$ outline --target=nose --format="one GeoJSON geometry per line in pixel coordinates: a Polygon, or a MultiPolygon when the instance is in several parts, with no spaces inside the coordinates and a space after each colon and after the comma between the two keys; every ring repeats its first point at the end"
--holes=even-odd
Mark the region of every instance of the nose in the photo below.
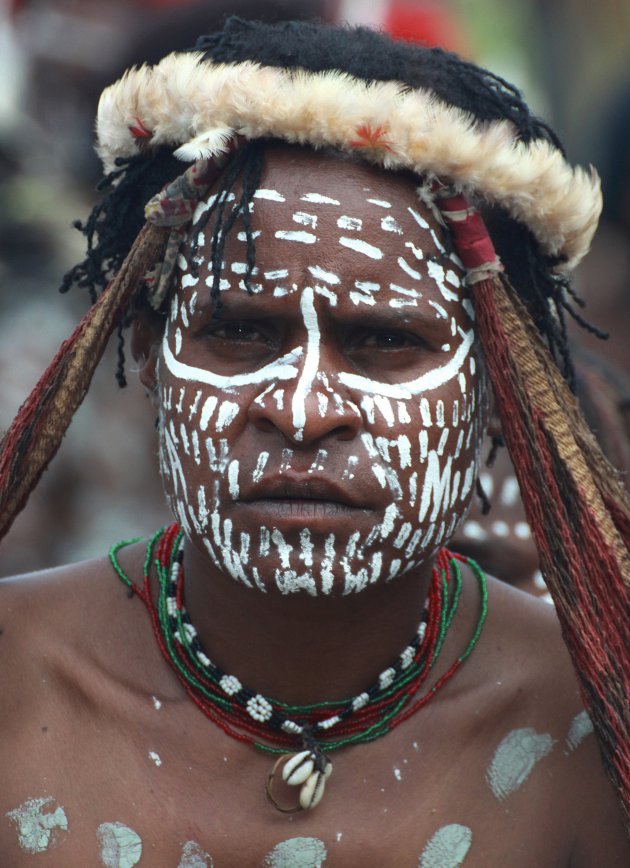
{"type": "Polygon", "coordinates": [[[269,387],[250,404],[249,419],[261,430],[279,430],[287,440],[297,444],[309,444],[327,437],[349,440],[357,436],[362,424],[362,418],[359,408],[347,395],[345,386],[342,393],[334,388],[335,374],[341,361],[338,350],[322,342],[317,313],[315,309],[313,289],[306,287],[303,292],[300,304],[307,337],[306,351],[302,358],[296,378],[279,388],[269,387]]]}
{"type": "Polygon", "coordinates": [[[259,430],[266,431],[279,430],[285,439],[297,445],[309,445],[325,438],[352,440],[358,435],[362,424],[361,412],[356,404],[334,389],[331,383],[332,374],[320,370],[305,394],[300,393],[299,381],[266,389],[250,404],[249,419],[259,430]]]}

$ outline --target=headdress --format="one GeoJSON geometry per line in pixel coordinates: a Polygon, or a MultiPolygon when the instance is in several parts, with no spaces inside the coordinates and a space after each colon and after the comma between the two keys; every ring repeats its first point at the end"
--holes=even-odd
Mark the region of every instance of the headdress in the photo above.
{"type": "Polygon", "coordinates": [[[326,146],[353,153],[387,169],[408,168],[423,178],[419,193],[449,227],[473,289],[478,330],[503,426],[542,567],[599,741],[607,770],[630,818],[630,556],[630,504],[610,465],[602,455],[531,313],[505,276],[476,207],[501,210],[533,235],[550,276],[551,302],[561,307],[568,286],[552,275],[570,272],[588,249],[602,204],[596,174],[569,166],[554,136],[533,133],[524,141],[510,120],[481,120],[432,91],[395,81],[365,81],[330,66],[319,71],[265,65],[245,60],[233,63],[213,62],[200,53],[172,55],[155,67],[132,70],[102,95],[98,119],[98,150],[115,182],[125,166],[166,146],[183,160],[200,162],[149,204],[146,223],[114,279],[48,369],[5,438],[0,463],[0,532],[5,532],[58,447],[117,319],[147,282],[161,283],[154,266],[165,261],[164,274],[192,213],[191,203],[205,194],[231,147],[243,140],[275,138],[317,148],[326,146]]]}

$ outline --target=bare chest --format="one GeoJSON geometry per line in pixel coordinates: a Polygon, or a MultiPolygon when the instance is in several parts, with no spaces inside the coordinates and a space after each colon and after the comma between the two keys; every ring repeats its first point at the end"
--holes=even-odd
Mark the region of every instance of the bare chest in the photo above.
{"type": "MultiPolygon", "coordinates": [[[[318,866],[427,866],[464,865],[565,866],[561,767],[540,741],[535,762],[536,742],[511,746],[511,757],[491,775],[493,755],[485,738],[452,726],[441,728],[439,709],[375,742],[332,754],[334,768],[321,804],[312,812],[282,814],[267,800],[265,784],[274,759],[233,741],[204,719],[199,723],[182,704],[157,706],[158,700],[146,698],[154,707],[121,730],[118,721],[67,720],[37,733],[34,722],[28,737],[6,761],[8,783],[2,796],[0,824],[0,863],[18,867],[37,864],[68,868],[105,865],[109,868],[132,868],[136,864],[166,868],[268,866],[272,868],[314,868],[318,866]]],[[[278,792],[287,808],[296,800],[289,791],[278,792]]]]}

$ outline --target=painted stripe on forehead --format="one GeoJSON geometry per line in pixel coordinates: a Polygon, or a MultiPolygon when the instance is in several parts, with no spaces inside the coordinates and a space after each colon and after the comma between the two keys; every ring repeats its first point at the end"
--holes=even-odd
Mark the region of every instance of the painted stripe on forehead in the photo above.
{"type": "Polygon", "coordinates": [[[377,247],[357,238],[340,237],[339,243],[343,246],[353,250],[375,260],[379,260],[383,258],[383,252],[377,247]]]}
{"type": "Polygon", "coordinates": [[[318,239],[314,234],[304,231],[296,230],[298,231],[277,230],[275,233],[275,237],[282,240],[307,244],[314,244],[318,239]]]}
{"type": "Polygon", "coordinates": [[[456,376],[460,371],[469,353],[474,341],[474,329],[463,334],[463,340],[450,360],[442,366],[433,369],[416,379],[399,384],[383,383],[358,375],[341,372],[338,376],[340,382],[350,388],[359,390],[369,394],[379,394],[387,397],[399,399],[407,399],[422,392],[430,391],[441,386],[456,376]]]}
{"type": "Polygon", "coordinates": [[[328,204],[340,206],[340,202],[333,198],[317,193],[307,193],[301,197],[301,201],[303,201],[318,204],[328,204]]]}
{"type": "Polygon", "coordinates": [[[256,198],[280,202],[284,202],[286,201],[285,197],[281,195],[278,191],[272,189],[260,188],[254,192],[253,197],[256,198]]]}

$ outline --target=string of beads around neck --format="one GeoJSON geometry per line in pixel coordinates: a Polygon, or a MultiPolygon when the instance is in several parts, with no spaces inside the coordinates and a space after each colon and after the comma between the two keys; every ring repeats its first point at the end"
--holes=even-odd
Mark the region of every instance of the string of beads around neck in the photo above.
{"type": "Polygon", "coordinates": [[[267,779],[267,795],[274,806],[284,813],[313,809],[321,800],[333,769],[328,754],[341,748],[364,743],[382,737],[422,708],[455,674],[477,645],[487,613],[486,576],[475,562],[441,548],[436,556],[429,589],[416,633],[398,656],[366,690],[345,700],[325,701],[308,705],[292,705],[261,694],[242,684],[238,677],[225,672],[208,657],[186,609],[184,590],[184,534],[178,523],[159,530],[147,542],[142,587],[135,584],[121,568],[117,552],[139,539],[122,541],[111,548],[109,555],[113,568],[132,594],[140,597],[146,605],[159,648],[195,705],[229,736],[277,757],[267,779]],[[462,585],[461,561],[469,565],[479,584],[480,599],[478,618],[468,645],[429,690],[417,695],[437,661],[458,608],[462,585]],[[274,782],[280,768],[282,780],[290,786],[299,787],[298,806],[284,807],[274,796],[274,782]],[[150,574],[154,566],[158,579],[157,602],[152,599],[150,574]]]}

